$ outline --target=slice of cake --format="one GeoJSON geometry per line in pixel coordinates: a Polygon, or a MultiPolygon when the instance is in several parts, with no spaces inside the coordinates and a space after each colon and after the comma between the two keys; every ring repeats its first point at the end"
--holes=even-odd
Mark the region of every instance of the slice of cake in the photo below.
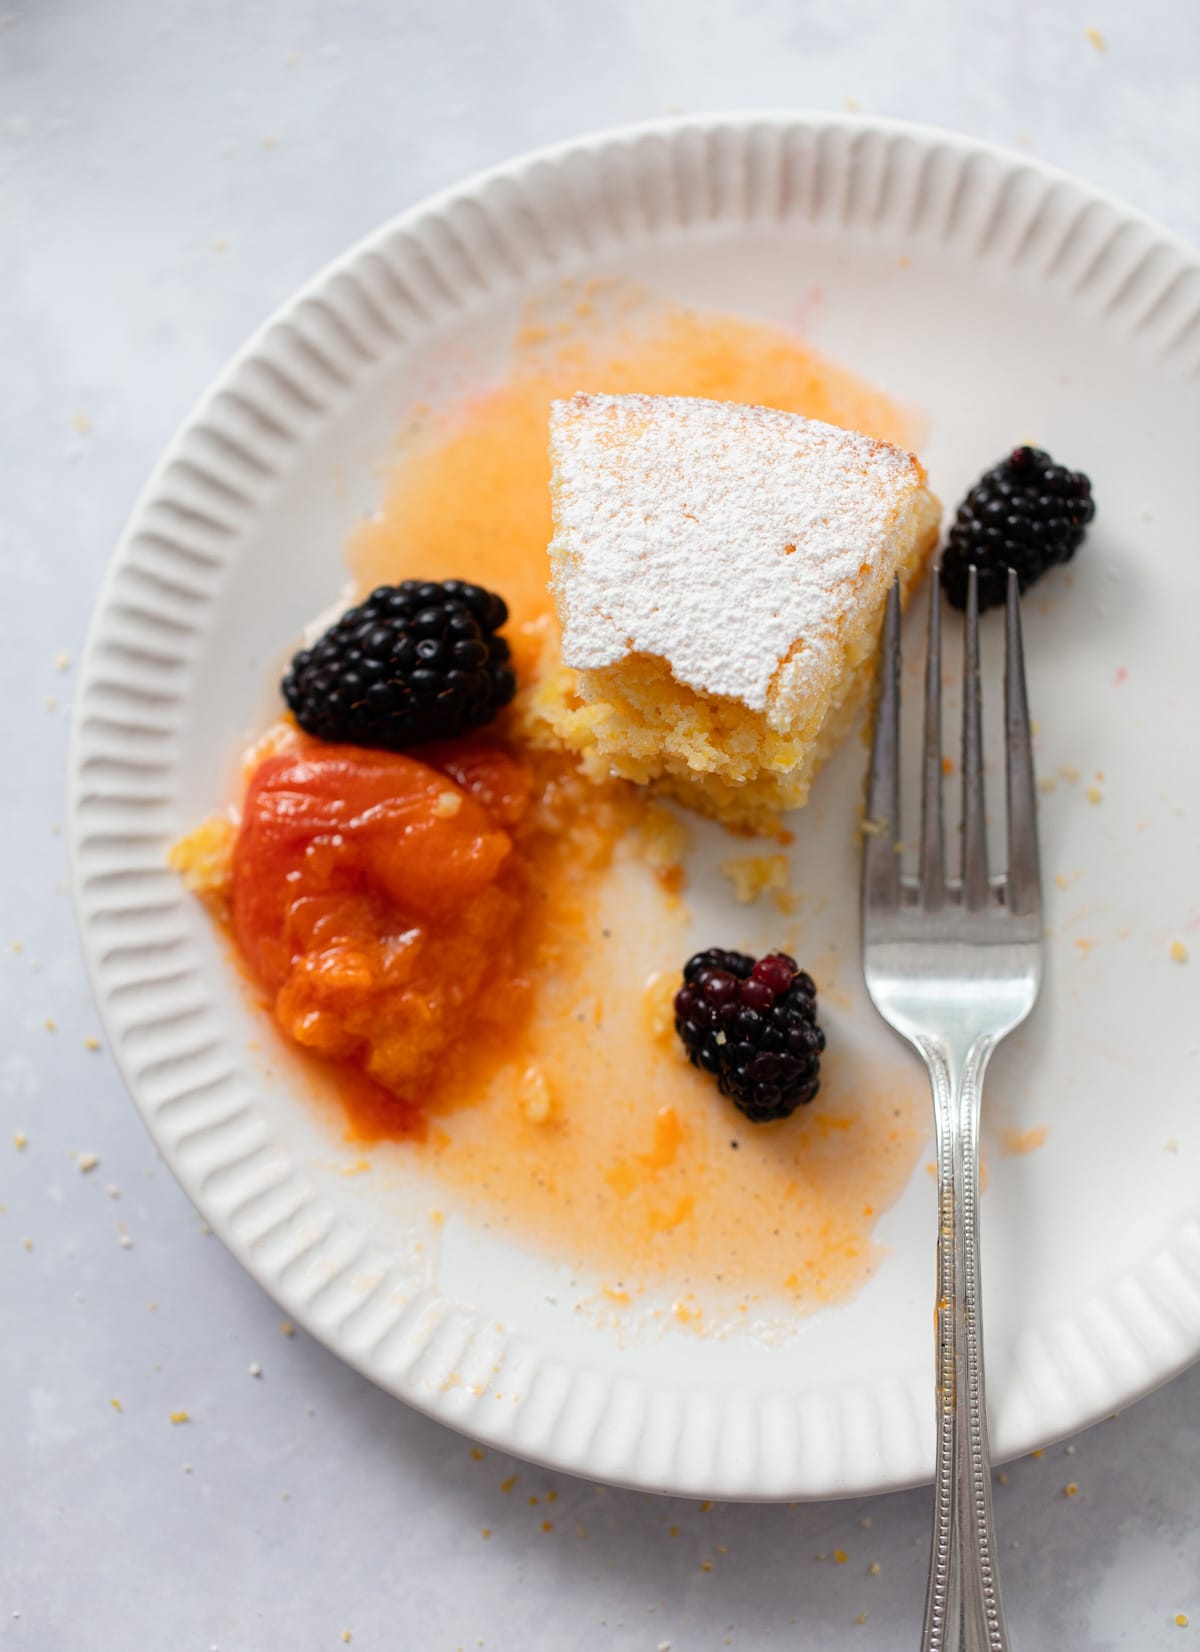
{"type": "Polygon", "coordinates": [[[595,772],[652,784],[735,827],[771,827],[780,811],[804,804],[815,772],[851,724],[868,679],[888,589],[898,575],[905,590],[921,575],[936,543],[941,509],[916,458],[880,440],[764,407],[673,397],[580,394],[553,405],[550,429],[555,530],[550,552],[564,668],[543,680],[534,711],[595,772]]]}

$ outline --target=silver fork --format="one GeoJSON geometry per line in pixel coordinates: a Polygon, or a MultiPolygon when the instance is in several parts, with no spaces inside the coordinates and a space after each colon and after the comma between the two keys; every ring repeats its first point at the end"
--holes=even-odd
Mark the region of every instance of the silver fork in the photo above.
{"type": "Polygon", "coordinates": [[[885,1020],[916,1047],[928,1066],[934,1098],[938,1176],[937,1437],[934,1528],[921,1652],[1009,1652],[999,1583],[985,1399],[978,1227],[978,1133],[983,1076],[992,1050],[1030,1013],[1039,991],[1042,965],[1042,919],[1035,793],[1016,575],[1010,571],[1007,590],[1005,691],[1008,867],[1005,874],[989,876],[981,730],[977,579],[971,569],[965,625],[962,785],[963,790],[961,878],[947,877],[943,835],[939,580],[932,578],[925,683],[922,807],[917,876],[902,874],[899,850],[900,601],[897,587],[889,598],[880,663],[862,871],[863,968],[869,995],[885,1020]]]}

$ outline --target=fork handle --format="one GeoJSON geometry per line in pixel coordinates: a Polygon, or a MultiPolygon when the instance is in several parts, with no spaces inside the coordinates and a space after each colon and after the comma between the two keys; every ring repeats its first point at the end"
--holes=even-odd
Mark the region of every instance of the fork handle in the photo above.
{"type": "Polygon", "coordinates": [[[991,1493],[991,1468],[986,1415],[978,1234],[979,1176],[978,1133],[983,1075],[995,1041],[986,1034],[957,1047],[946,1040],[922,1039],[917,1042],[929,1068],[935,1107],[938,1178],[937,1437],[934,1528],[921,1652],[1010,1652],[1000,1592],[991,1493]]]}

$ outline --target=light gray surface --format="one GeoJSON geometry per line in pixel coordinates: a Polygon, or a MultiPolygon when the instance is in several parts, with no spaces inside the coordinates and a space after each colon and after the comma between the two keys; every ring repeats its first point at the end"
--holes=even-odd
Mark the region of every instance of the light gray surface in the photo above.
{"type": "MultiPolygon", "coordinates": [[[[928,1493],[794,1508],[704,1507],[596,1488],[486,1455],[379,1394],[301,1333],[285,1338],[270,1303],[209,1236],[155,1157],[105,1053],[84,1047],[98,1030],[76,955],[62,836],[64,746],[73,675],[55,655],[77,656],[95,589],[136,489],[193,398],[265,313],[344,244],[428,191],[518,150],[583,129],[682,109],[858,103],[865,109],[959,127],[1078,171],[1194,239],[1200,231],[1200,15],[1191,0],[1004,5],[931,0],[904,5],[626,1],[601,7],[543,2],[168,4],[146,0],[0,4],[0,559],[0,701],[4,717],[0,1194],[0,1475],[7,1537],[0,1551],[0,1641],[40,1652],[244,1652],[341,1647],[413,1652],[650,1649],[894,1648],[914,1645],[925,1572],[928,1493]]],[[[1200,1627],[1200,1370],[1111,1422],[1011,1469],[996,1498],[1015,1647],[1183,1648],[1200,1627]]]]}

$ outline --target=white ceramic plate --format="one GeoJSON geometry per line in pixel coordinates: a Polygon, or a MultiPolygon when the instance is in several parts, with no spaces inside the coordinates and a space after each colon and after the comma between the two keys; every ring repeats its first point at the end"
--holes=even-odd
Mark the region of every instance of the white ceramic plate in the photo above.
{"type": "MultiPolygon", "coordinates": [[[[990,1401],[997,1454],[1016,1454],[1101,1416],[1177,1371],[1200,1351],[1200,1065],[1197,1051],[1196,708],[1200,701],[1200,560],[1196,556],[1200,268],[1188,251],[1135,213],[1029,161],[944,133],[855,117],[780,115],[685,120],[582,140],[499,168],[404,215],[349,252],[274,317],[231,365],[168,450],[137,506],[98,606],[81,679],[72,762],[75,884],[87,960],[112,1047],[147,1126],[178,1178],[230,1249],[293,1318],[407,1402],[500,1446],[597,1478],[700,1495],[784,1499],[890,1488],[931,1473],[934,1186],[921,1167],[876,1232],[891,1254],[854,1301],[799,1321],[789,1338],[618,1337],[572,1307],[595,1281],[475,1228],[396,1155],[391,1174],[349,1178],[329,1126],[248,1048],[260,1036],[204,915],[163,864],[167,845],[214,806],[240,743],[267,714],[279,654],[342,583],[341,548],[355,519],[379,501],[379,466],[400,408],[437,382],[451,351],[482,380],[499,371],[523,301],[564,276],[625,276],[673,299],[792,324],[813,288],[804,327],[813,344],[930,416],[923,457],[948,503],[1015,440],[1031,437],[1093,475],[1100,513],[1072,583],[1055,574],[1028,607],[1027,634],[1042,773],[1076,767],[1042,806],[1051,931],[1047,987],[1034,1019],[992,1065],[987,1112],[1014,1127],[1050,1126],[1044,1148],[1025,1157],[993,1156],[984,1223],[990,1401]],[[1171,942],[1191,940],[1193,964],[1172,961],[1171,942]],[[449,1217],[438,1235],[429,1226],[435,1199],[449,1217]]],[[[863,759],[853,742],[830,769],[802,821],[800,881],[832,888],[834,918],[821,944],[854,947],[856,897],[850,825],[863,759]]],[[[691,897],[702,931],[730,933],[719,880],[699,878],[691,897]]],[[[841,1024],[897,1056],[863,998],[841,1024]]]]}

